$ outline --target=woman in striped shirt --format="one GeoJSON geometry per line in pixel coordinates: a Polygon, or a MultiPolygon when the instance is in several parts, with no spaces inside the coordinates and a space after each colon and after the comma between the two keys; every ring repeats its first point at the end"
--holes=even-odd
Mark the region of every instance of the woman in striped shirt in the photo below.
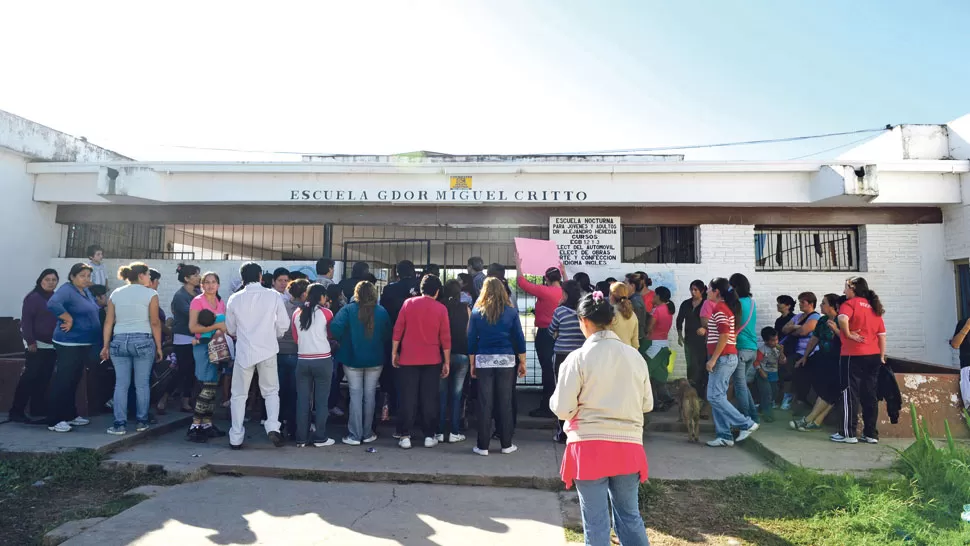
{"type": "Polygon", "coordinates": [[[709,283],[708,297],[715,305],[707,326],[707,346],[709,358],[706,365],[709,376],[707,396],[712,409],[716,435],[715,439],[707,443],[710,447],[733,446],[735,442],[730,428],[736,427],[741,431],[736,441],[743,441],[760,427],[750,418],[741,414],[727,399],[727,390],[732,377],[739,364],[736,335],[741,307],[737,295],[726,278],[716,278],[709,283]]]}
{"type": "MultiPolygon", "coordinates": [[[[573,280],[562,283],[563,299],[559,306],[554,310],[548,332],[555,338],[554,347],[555,358],[554,365],[554,374],[558,378],[560,366],[571,352],[582,347],[585,342],[586,338],[581,329],[577,312],[577,308],[582,295],[582,287],[578,281],[573,280]]],[[[554,437],[555,441],[566,444],[566,436],[563,430],[563,421],[558,421],[557,431],[554,437]]]]}

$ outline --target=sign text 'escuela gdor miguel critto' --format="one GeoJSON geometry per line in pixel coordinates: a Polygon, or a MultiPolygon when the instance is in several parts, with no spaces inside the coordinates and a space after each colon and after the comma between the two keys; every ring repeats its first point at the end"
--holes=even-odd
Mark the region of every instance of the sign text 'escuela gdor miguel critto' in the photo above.
{"type": "Polygon", "coordinates": [[[521,202],[556,203],[585,202],[588,197],[586,191],[544,190],[475,190],[455,189],[439,190],[381,189],[373,190],[351,189],[331,189],[325,190],[293,189],[288,191],[289,201],[344,202],[402,202],[425,203],[510,203],[521,202]]]}
{"type": "Polygon", "coordinates": [[[586,266],[605,266],[618,265],[620,261],[621,237],[621,225],[619,217],[550,217],[550,240],[557,243],[563,264],[571,269],[586,266]]]}

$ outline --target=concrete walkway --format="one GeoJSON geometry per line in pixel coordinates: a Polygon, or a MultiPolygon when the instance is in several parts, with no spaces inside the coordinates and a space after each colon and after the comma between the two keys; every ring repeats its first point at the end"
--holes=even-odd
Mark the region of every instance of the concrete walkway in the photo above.
{"type": "Polygon", "coordinates": [[[750,450],[757,452],[768,460],[778,465],[792,464],[828,473],[844,473],[863,474],[891,470],[898,458],[895,449],[903,450],[913,443],[913,439],[891,438],[881,439],[879,444],[844,444],[833,442],[828,438],[835,430],[825,426],[820,430],[809,432],[799,432],[789,428],[792,413],[776,410],[775,415],[777,421],[773,423],[762,423],[761,427],[746,443],[750,450]]]}
{"type": "MultiPolygon", "coordinates": [[[[514,440],[520,451],[506,456],[498,451],[498,442],[493,440],[490,456],[482,457],[472,453],[473,439],[454,444],[441,444],[430,450],[416,444],[411,450],[401,450],[386,428],[377,441],[369,445],[349,446],[340,443],[324,448],[298,448],[291,444],[281,448],[274,448],[259,426],[249,426],[244,449],[232,451],[224,437],[205,444],[194,444],[184,440],[184,430],[176,430],[145,443],[114,453],[109,461],[116,464],[159,465],[172,472],[192,474],[204,469],[217,473],[239,475],[369,482],[404,482],[461,485],[479,485],[558,490],[562,488],[559,472],[564,447],[553,442],[550,430],[517,430],[514,440]],[[368,446],[376,449],[376,453],[367,453],[368,446]]],[[[686,433],[666,432],[647,432],[643,438],[652,477],[660,479],[722,479],[733,475],[754,473],[768,469],[769,465],[752,452],[738,449],[718,450],[687,442],[686,433]]],[[[221,427],[228,428],[228,423],[217,423],[221,427]]]]}
{"type": "Polygon", "coordinates": [[[216,477],[203,481],[174,487],[98,524],[63,544],[70,546],[156,545],[259,544],[315,545],[320,544],[374,546],[398,545],[409,546],[457,545],[463,546],[522,545],[556,546],[565,544],[559,498],[555,493],[523,489],[509,489],[411,484],[407,485],[355,483],[317,483],[250,477],[242,478],[216,477]]]}
{"type": "MultiPolygon", "coordinates": [[[[114,420],[112,414],[103,414],[90,417],[90,425],[75,427],[69,432],[65,433],[52,432],[44,425],[27,424],[8,422],[0,424],[0,451],[46,453],[53,453],[78,449],[91,449],[106,453],[132,445],[158,435],[188,426],[191,421],[191,414],[173,412],[163,416],[157,416],[158,423],[152,426],[148,431],[137,433],[134,428],[135,422],[130,422],[127,435],[121,436],[107,435],[106,430],[113,425],[114,420]]],[[[0,422],[7,421],[7,414],[0,414],[0,422]]]]}

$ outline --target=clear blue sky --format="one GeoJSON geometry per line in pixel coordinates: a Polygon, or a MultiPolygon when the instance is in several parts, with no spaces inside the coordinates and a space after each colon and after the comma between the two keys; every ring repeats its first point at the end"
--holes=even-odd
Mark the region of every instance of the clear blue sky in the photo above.
{"type": "MultiPolygon", "coordinates": [[[[877,127],[890,123],[943,123],[970,112],[970,1],[679,1],[675,2],[547,0],[459,1],[275,4],[251,11],[236,3],[167,3],[155,10],[126,2],[105,3],[99,11],[75,4],[20,3],[6,7],[11,22],[0,37],[8,80],[0,89],[1,108],[141,159],[299,159],[294,156],[232,153],[179,149],[173,145],[268,150],[350,153],[389,153],[423,149],[455,153],[522,153],[661,146],[769,138],[877,127]]],[[[685,152],[689,159],[787,159],[857,140],[857,136],[791,144],[685,152]]],[[[842,149],[813,157],[833,157],[842,149]]]]}

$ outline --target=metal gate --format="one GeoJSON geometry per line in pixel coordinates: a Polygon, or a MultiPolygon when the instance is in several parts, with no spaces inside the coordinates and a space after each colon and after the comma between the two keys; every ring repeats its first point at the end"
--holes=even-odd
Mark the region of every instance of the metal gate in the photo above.
{"type": "Polygon", "coordinates": [[[446,277],[453,278],[459,273],[466,272],[468,259],[475,256],[482,258],[486,266],[493,263],[502,264],[506,270],[506,278],[512,291],[511,300],[518,309],[526,340],[527,371],[525,377],[518,379],[518,385],[541,386],[541,370],[535,353],[534,340],[535,335],[534,316],[535,298],[521,290],[515,281],[517,274],[515,245],[511,242],[446,242],[444,246],[445,265],[443,271],[446,277]]]}
{"type": "Polygon", "coordinates": [[[357,262],[364,262],[368,264],[371,272],[377,279],[378,294],[382,292],[383,287],[396,278],[396,264],[403,260],[411,260],[418,269],[424,269],[430,263],[431,249],[431,241],[427,239],[398,239],[396,240],[360,240],[344,242],[343,253],[344,270],[342,278],[348,278],[351,273],[353,264],[357,262]]]}

